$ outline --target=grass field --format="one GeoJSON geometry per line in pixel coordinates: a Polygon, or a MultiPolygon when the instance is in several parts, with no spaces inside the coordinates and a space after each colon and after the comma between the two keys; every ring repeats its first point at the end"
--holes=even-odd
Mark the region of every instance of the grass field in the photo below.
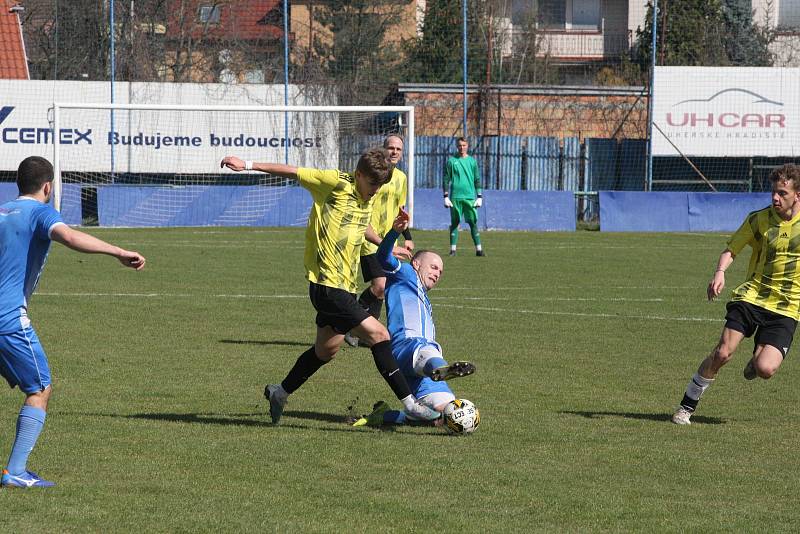
{"type": "MultiPolygon", "coordinates": [[[[368,350],[347,348],[291,398],[280,427],[271,426],[262,394],[265,383],[279,381],[313,338],[313,312],[302,273],[302,229],[152,229],[144,230],[91,230],[94,234],[145,254],[149,265],[140,274],[122,268],[112,258],[81,255],[55,245],[30,312],[54,372],[54,392],[44,432],[29,467],[59,484],[51,490],[0,491],[1,531],[133,531],[372,532],[799,531],[796,488],[800,470],[795,457],[800,427],[797,349],[771,381],[746,382],[740,374],[752,346],[749,341],[706,394],[690,427],[673,426],[668,420],[696,366],[717,340],[725,302],[706,303],[704,290],[726,238],[719,235],[625,235],[581,231],[573,234],[483,233],[487,257],[475,258],[465,232],[459,256],[447,259],[441,284],[431,295],[440,340],[449,358],[475,360],[479,372],[450,384],[458,396],[473,400],[483,413],[481,427],[469,438],[452,437],[434,428],[369,429],[344,425],[348,405],[365,414],[378,398],[399,405],[376,372],[368,350]]],[[[0,394],[0,463],[7,458],[21,395],[8,389],[0,394]]],[[[416,232],[417,247],[446,249],[444,232],[416,232]]],[[[743,257],[732,268],[725,294],[741,280],[746,263],[743,257]]]]}

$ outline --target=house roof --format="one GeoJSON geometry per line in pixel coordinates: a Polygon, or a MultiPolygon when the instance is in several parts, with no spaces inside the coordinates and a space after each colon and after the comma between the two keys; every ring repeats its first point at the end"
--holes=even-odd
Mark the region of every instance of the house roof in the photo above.
{"type": "Polygon", "coordinates": [[[213,39],[233,39],[250,40],[265,39],[274,40],[283,39],[282,0],[242,0],[227,2],[214,2],[210,0],[193,0],[188,2],[189,14],[184,21],[179,20],[180,14],[176,12],[171,12],[168,20],[167,37],[173,37],[181,32],[181,26],[189,30],[190,34],[196,38],[204,35],[213,39]],[[209,23],[207,29],[200,19],[200,11],[203,6],[209,8],[216,5],[219,12],[219,22],[209,23]]]}
{"type": "Polygon", "coordinates": [[[10,10],[19,4],[16,0],[0,0],[0,79],[30,79],[21,28],[21,22],[16,12],[10,10]]]}

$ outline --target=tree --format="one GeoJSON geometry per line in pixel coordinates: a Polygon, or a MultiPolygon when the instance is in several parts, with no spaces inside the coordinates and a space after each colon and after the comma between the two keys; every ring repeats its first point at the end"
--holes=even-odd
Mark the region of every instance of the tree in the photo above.
{"type": "MultiPolygon", "coordinates": [[[[330,81],[336,82],[340,88],[339,101],[342,105],[361,104],[379,104],[386,93],[374,90],[382,85],[386,89],[397,78],[395,70],[399,61],[396,45],[388,39],[401,19],[400,12],[404,6],[397,3],[374,2],[365,0],[331,0],[314,8],[315,20],[329,31],[314,36],[313,51],[320,69],[301,69],[306,74],[322,74],[330,81]]],[[[325,80],[304,79],[308,83],[318,83],[325,80]]],[[[306,63],[314,65],[310,58],[306,63]]]]}
{"type": "MultiPolygon", "coordinates": [[[[407,42],[405,48],[407,59],[404,75],[407,80],[423,83],[463,83],[463,55],[462,30],[463,24],[461,3],[447,0],[432,0],[427,3],[427,9],[422,26],[419,31],[420,36],[407,42]]],[[[486,4],[482,2],[472,2],[468,13],[467,28],[468,40],[467,46],[468,72],[468,83],[479,83],[484,80],[487,61],[487,48],[485,40],[486,4]]]]}
{"type": "MultiPolygon", "coordinates": [[[[768,49],[769,33],[755,24],[747,2],[743,0],[683,0],[679,2],[660,0],[657,43],[657,65],[713,66],[770,65],[773,57],[768,49]]],[[[645,69],[651,65],[653,10],[651,1],[644,28],[636,29],[637,40],[636,61],[645,69]]]]}

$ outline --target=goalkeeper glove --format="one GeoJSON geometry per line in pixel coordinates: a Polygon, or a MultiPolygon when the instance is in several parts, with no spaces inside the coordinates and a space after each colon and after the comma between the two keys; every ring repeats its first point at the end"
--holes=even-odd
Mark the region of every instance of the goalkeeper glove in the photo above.
{"type": "Polygon", "coordinates": [[[482,196],[480,195],[479,194],[474,202],[473,207],[478,208],[480,208],[482,205],[482,196]]]}
{"type": "Polygon", "coordinates": [[[445,194],[444,199],[444,206],[447,208],[452,208],[453,206],[452,202],[447,194],[445,194]]]}

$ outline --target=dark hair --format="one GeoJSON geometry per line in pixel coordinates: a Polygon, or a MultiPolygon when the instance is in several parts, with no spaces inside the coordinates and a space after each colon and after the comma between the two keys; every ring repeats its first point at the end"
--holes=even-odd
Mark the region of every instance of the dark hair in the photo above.
{"type": "Polygon", "coordinates": [[[384,138],[383,147],[384,148],[388,148],[388,140],[391,138],[396,138],[400,140],[400,142],[404,144],[404,139],[400,134],[392,133],[393,134],[389,134],[384,138]]]}
{"type": "Polygon", "coordinates": [[[460,142],[464,142],[468,144],[468,140],[464,137],[463,136],[458,138],[457,139],[457,143],[460,142]]]}
{"type": "Polygon", "coordinates": [[[796,191],[800,191],[800,167],[793,164],[787,164],[774,169],[770,174],[769,178],[772,183],[780,181],[788,181],[792,182],[793,188],[796,191]]]}
{"type": "Polygon", "coordinates": [[[30,156],[22,161],[18,168],[16,181],[20,195],[24,195],[36,193],[41,190],[45,184],[52,181],[54,177],[54,172],[52,164],[46,159],[38,156],[30,156]]]}
{"type": "Polygon", "coordinates": [[[356,170],[367,177],[371,181],[376,183],[385,184],[390,180],[395,167],[389,160],[389,152],[383,148],[373,148],[364,152],[359,159],[356,170]]]}

